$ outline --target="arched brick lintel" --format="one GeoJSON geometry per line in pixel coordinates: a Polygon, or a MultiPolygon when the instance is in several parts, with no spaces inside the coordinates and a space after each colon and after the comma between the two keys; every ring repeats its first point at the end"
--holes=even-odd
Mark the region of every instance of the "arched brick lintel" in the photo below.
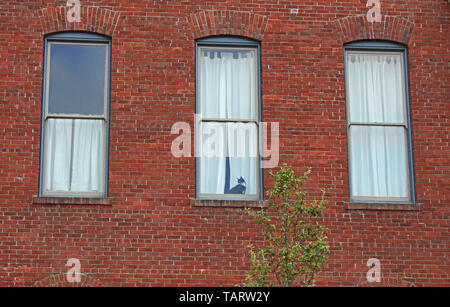
{"type": "Polygon", "coordinates": [[[42,31],[43,35],[57,32],[70,31],[81,31],[92,32],[109,36],[113,35],[116,29],[120,19],[120,13],[109,9],[90,6],[80,6],[80,22],[69,22],[67,19],[67,13],[70,8],[65,6],[58,6],[56,7],[45,8],[37,11],[41,22],[42,31]]]}
{"type": "Polygon", "coordinates": [[[408,19],[398,16],[383,15],[381,22],[369,22],[366,17],[366,15],[356,15],[354,16],[349,16],[335,20],[330,24],[334,27],[334,31],[338,34],[342,41],[342,43],[346,43],[359,40],[366,40],[370,39],[381,40],[387,40],[408,45],[414,29],[414,23],[408,19]]]}
{"type": "Polygon", "coordinates": [[[242,36],[259,40],[261,41],[268,26],[268,17],[250,12],[225,10],[207,10],[192,14],[186,17],[186,21],[191,28],[190,35],[192,39],[196,39],[209,36],[220,35],[225,35],[242,36]]]}

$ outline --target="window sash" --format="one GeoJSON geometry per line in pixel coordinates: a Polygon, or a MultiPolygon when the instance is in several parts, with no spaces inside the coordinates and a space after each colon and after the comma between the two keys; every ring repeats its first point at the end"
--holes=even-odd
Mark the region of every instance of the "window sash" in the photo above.
{"type": "MultiPolygon", "coordinates": [[[[221,194],[201,193],[201,184],[202,180],[201,171],[201,161],[198,162],[197,169],[199,174],[197,183],[199,187],[199,194],[201,198],[214,199],[214,198],[233,199],[239,198],[246,199],[254,199],[259,198],[260,193],[260,189],[261,175],[259,170],[260,168],[260,156],[259,152],[260,144],[260,126],[258,121],[250,120],[245,121],[241,120],[215,120],[208,119],[204,120],[201,120],[196,130],[198,135],[197,134],[197,139],[196,146],[201,146],[203,143],[203,135],[201,127],[203,123],[244,123],[242,124],[254,123],[256,126],[258,136],[256,142],[256,153],[255,162],[256,176],[255,180],[256,186],[256,194],[221,194]]],[[[199,157],[200,161],[203,157],[199,157]]]]}
{"type": "MultiPolygon", "coordinates": [[[[100,178],[101,182],[101,189],[98,191],[57,190],[46,189],[46,184],[48,176],[49,166],[47,163],[48,149],[49,135],[48,120],[45,121],[45,134],[44,139],[43,158],[42,183],[41,181],[42,195],[45,196],[69,196],[76,195],[93,196],[97,197],[101,196],[105,194],[106,187],[106,183],[105,176],[106,175],[107,145],[105,140],[107,131],[107,124],[106,120],[102,119],[87,119],[90,120],[102,120],[102,129],[103,139],[100,144],[101,148],[101,157],[100,155],[102,173],[100,178]]],[[[75,121],[81,118],[61,118],[67,120],[72,120],[71,152],[70,156],[68,159],[70,164],[69,166],[69,170],[72,174],[72,166],[74,159],[74,147],[75,121]]],[[[69,180],[71,181],[73,179],[71,175],[69,180]]],[[[60,118],[52,118],[55,119],[62,119],[60,118]]]]}
{"type": "Polygon", "coordinates": [[[200,58],[202,55],[202,51],[207,50],[214,50],[237,51],[235,52],[243,51],[247,51],[251,50],[255,52],[254,63],[254,73],[253,96],[254,98],[252,102],[253,106],[254,118],[246,119],[222,118],[203,117],[202,114],[202,120],[221,121],[234,121],[239,122],[258,121],[259,116],[258,99],[259,94],[258,91],[258,84],[259,80],[258,73],[258,56],[259,58],[258,48],[252,47],[239,47],[205,46],[198,46],[197,59],[197,75],[198,89],[197,93],[198,105],[198,111],[202,111],[203,98],[201,94],[202,92],[200,87],[201,85],[202,74],[201,73],[201,62],[200,58]]]}
{"type": "MultiPolygon", "coordinates": [[[[404,132],[404,136],[403,141],[405,145],[404,152],[404,163],[407,189],[407,197],[383,196],[369,196],[356,195],[356,194],[353,188],[355,174],[354,163],[357,163],[356,158],[353,157],[353,146],[358,146],[353,141],[352,129],[348,129],[349,155],[349,168],[350,172],[349,176],[351,184],[350,188],[352,192],[351,196],[352,200],[359,201],[385,201],[394,202],[409,201],[411,193],[410,188],[410,171],[409,166],[408,143],[408,130],[401,126],[385,126],[377,125],[373,126],[365,125],[359,125],[358,127],[386,127],[403,128],[404,132]]],[[[373,182],[375,182],[374,178],[371,178],[373,182]]],[[[388,163],[387,159],[384,163],[388,163]]],[[[387,172],[387,168],[383,171],[387,172]]]]}
{"type": "MultiPolygon", "coordinates": [[[[230,158],[244,158],[249,159],[250,162],[254,160],[255,177],[253,181],[247,180],[247,191],[249,191],[249,186],[252,184],[256,184],[255,193],[249,194],[236,194],[214,193],[202,193],[202,183],[201,179],[202,169],[202,159],[208,159],[204,152],[201,157],[199,157],[198,169],[200,181],[198,181],[199,189],[201,197],[210,199],[212,198],[235,199],[254,199],[259,198],[260,192],[260,170],[259,172],[260,163],[259,146],[260,148],[259,138],[260,132],[259,127],[255,125],[255,132],[257,137],[254,143],[255,149],[254,147],[255,156],[241,157],[239,155],[239,151],[235,135],[234,137],[233,151],[230,155],[230,158]]],[[[204,142],[203,126],[201,123],[197,130],[199,134],[198,138],[199,140],[195,145],[202,147],[204,142]]],[[[245,134],[245,141],[246,139],[245,149],[248,148],[248,153],[252,152],[249,146],[253,144],[250,142],[251,132],[250,132],[248,140],[245,134]]],[[[236,185],[235,178],[230,178],[230,188],[232,188],[236,185]]],[[[207,121],[204,123],[215,123],[225,125],[228,122],[221,122],[207,121]]],[[[228,140],[227,136],[223,141],[223,146],[226,146],[228,140]]],[[[228,127],[224,126],[225,133],[228,133],[228,127]]],[[[230,177],[231,175],[231,164],[230,166],[230,177]]],[[[226,165],[225,167],[225,171],[224,175],[226,175],[226,165]]],[[[254,124],[246,122],[245,124],[254,124]]],[[[226,177],[225,176],[224,182],[225,184],[226,177]]],[[[236,123],[235,121],[230,123],[236,123]]]]}
{"type": "MultiPolygon", "coordinates": [[[[401,81],[400,79],[402,94],[402,104],[403,120],[401,124],[407,126],[408,120],[407,114],[406,87],[406,83],[404,61],[404,53],[396,51],[377,51],[355,50],[347,50],[345,59],[346,63],[346,89],[349,97],[350,97],[349,78],[348,73],[349,75],[348,66],[349,58],[353,55],[380,55],[384,56],[387,55],[400,56],[401,74],[401,81]]],[[[347,106],[347,111],[348,125],[361,123],[360,122],[352,120],[351,106],[349,105],[352,103],[347,97],[348,108],[347,106]]],[[[400,123],[390,122],[365,122],[363,123],[370,124],[395,125],[400,123]]]]}
{"type": "Polygon", "coordinates": [[[55,117],[82,118],[94,118],[101,118],[107,120],[108,102],[109,66],[110,61],[109,56],[109,49],[108,44],[104,43],[95,43],[58,41],[58,42],[49,41],[47,44],[46,65],[46,71],[45,106],[45,120],[48,117],[55,117]],[[52,45],[56,45],[54,44],[61,45],[84,46],[100,46],[105,47],[105,68],[104,73],[105,77],[104,86],[104,90],[103,115],[85,115],[69,113],[66,114],[62,113],[53,114],[55,113],[49,113],[48,109],[49,105],[50,85],[51,58],[51,51],[52,45]]]}

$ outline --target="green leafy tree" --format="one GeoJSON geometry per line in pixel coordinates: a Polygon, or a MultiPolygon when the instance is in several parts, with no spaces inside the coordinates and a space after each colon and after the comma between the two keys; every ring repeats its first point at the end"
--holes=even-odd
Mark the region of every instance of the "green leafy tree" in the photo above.
{"type": "Polygon", "coordinates": [[[257,251],[253,245],[248,245],[251,264],[251,268],[242,286],[255,287],[280,286],[286,287],[293,286],[314,286],[315,277],[320,270],[322,265],[326,260],[329,249],[326,233],[328,229],[320,225],[317,220],[324,210],[326,201],[323,193],[320,201],[307,202],[305,193],[300,190],[311,171],[310,169],[297,178],[292,169],[284,166],[275,174],[271,173],[275,182],[273,188],[267,192],[269,204],[267,209],[262,208],[256,212],[246,209],[249,213],[263,229],[264,241],[264,246],[257,251]]]}

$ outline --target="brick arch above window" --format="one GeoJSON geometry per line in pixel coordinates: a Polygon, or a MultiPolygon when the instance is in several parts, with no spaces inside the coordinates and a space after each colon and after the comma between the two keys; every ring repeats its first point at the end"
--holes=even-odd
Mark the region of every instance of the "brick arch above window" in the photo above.
{"type": "Polygon", "coordinates": [[[187,16],[186,21],[190,27],[190,35],[192,39],[196,39],[209,36],[226,35],[241,36],[260,40],[261,41],[268,26],[268,19],[266,16],[250,12],[226,10],[206,10],[187,16]]]}
{"type": "Polygon", "coordinates": [[[69,22],[67,19],[67,13],[71,7],[61,6],[56,7],[44,8],[37,11],[41,24],[43,34],[47,34],[66,31],[81,31],[92,32],[105,35],[112,36],[116,29],[120,19],[120,13],[109,9],[90,6],[80,6],[80,22],[69,22]]]}
{"type": "Polygon", "coordinates": [[[343,43],[346,43],[359,40],[375,39],[376,40],[386,40],[400,43],[408,45],[412,35],[415,26],[414,22],[404,17],[396,16],[383,15],[381,22],[368,22],[366,15],[356,15],[354,16],[349,16],[335,20],[331,23],[329,25],[334,28],[334,32],[338,34],[343,43]]]}

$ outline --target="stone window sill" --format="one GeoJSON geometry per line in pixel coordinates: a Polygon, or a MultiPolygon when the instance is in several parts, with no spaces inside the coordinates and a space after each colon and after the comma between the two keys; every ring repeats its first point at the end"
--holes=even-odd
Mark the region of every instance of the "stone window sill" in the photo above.
{"type": "Polygon", "coordinates": [[[45,197],[33,196],[33,204],[48,205],[95,205],[108,206],[112,205],[112,198],[89,198],[85,197],[81,198],[77,197],[45,197]]]}
{"type": "Polygon", "coordinates": [[[190,199],[191,206],[196,207],[209,207],[232,208],[268,208],[268,201],[264,200],[255,201],[247,200],[217,200],[197,199],[190,199]]]}
{"type": "Polygon", "coordinates": [[[377,203],[357,202],[346,202],[343,207],[347,210],[366,210],[387,211],[421,211],[421,204],[413,203],[377,203]]]}

